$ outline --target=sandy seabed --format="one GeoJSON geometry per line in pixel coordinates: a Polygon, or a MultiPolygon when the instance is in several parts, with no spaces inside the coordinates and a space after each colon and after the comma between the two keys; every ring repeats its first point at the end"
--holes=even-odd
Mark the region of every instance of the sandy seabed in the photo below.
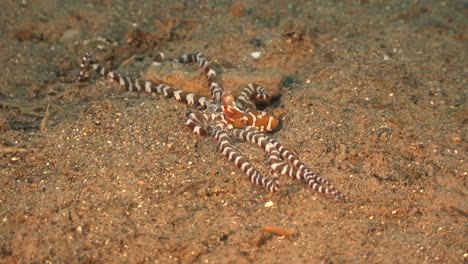
{"type": "MultiPolygon", "coordinates": [[[[2,72],[0,76],[0,263],[385,263],[462,263],[468,261],[467,234],[467,148],[468,4],[463,1],[166,1],[3,1],[0,13],[0,61],[2,72]],[[175,101],[125,91],[109,81],[95,76],[88,82],[75,82],[81,58],[88,51],[107,66],[134,77],[150,72],[144,59],[162,51],[170,56],[199,51],[208,57],[228,90],[239,89],[227,76],[246,84],[258,78],[271,84],[268,88],[280,98],[264,109],[282,118],[283,127],[272,136],[299,156],[301,160],[352,198],[349,203],[340,203],[327,196],[316,194],[302,182],[281,177],[282,189],[273,194],[251,185],[246,176],[219,154],[214,140],[195,135],[184,126],[187,107],[175,101]],[[252,52],[261,52],[258,59],[251,57],[252,52]]],[[[201,72],[190,67],[168,71],[164,78],[187,80],[179,85],[206,94],[201,72]]],[[[253,146],[238,142],[238,146],[249,159],[267,174],[263,152],[253,146]]]]}

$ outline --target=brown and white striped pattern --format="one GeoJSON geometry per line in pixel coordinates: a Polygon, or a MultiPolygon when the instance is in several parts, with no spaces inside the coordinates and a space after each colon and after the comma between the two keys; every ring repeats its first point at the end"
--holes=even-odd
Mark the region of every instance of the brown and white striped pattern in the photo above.
{"type": "MultiPolygon", "coordinates": [[[[190,106],[203,107],[203,111],[193,110],[188,114],[186,123],[187,127],[195,133],[202,136],[209,135],[217,141],[220,153],[237,166],[243,173],[247,175],[253,184],[262,186],[271,192],[279,191],[280,184],[276,176],[286,175],[292,178],[303,180],[313,189],[320,193],[328,193],[335,196],[339,200],[345,200],[345,197],[326,180],[313,173],[293,154],[270,136],[262,133],[272,131],[279,126],[279,120],[265,112],[256,110],[255,104],[251,100],[261,101],[265,102],[271,99],[271,95],[261,86],[253,83],[246,86],[239,97],[235,98],[222,87],[216,83],[216,72],[211,68],[208,60],[200,53],[185,54],[173,60],[180,63],[194,63],[204,71],[211,91],[212,100],[168,86],[162,82],[152,82],[136,79],[134,80],[128,77],[107,69],[98,63],[87,53],[82,59],[81,68],[78,80],[83,81],[89,78],[91,70],[116,82],[127,90],[162,95],[167,98],[173,98],[190,106]],[[256,144],[268,154],[268,161],[273,179],[269,180],[260,174],[235,146],[229,136],[237,137],[243,140],[256,144]]],[[[164,54],[160,53],[154,59],[153,65],[160,65],[164,60],[164,54]]]]}
{"type": "Polygon", "coordinates": [[[199,68],[203,69],[206,76],[213,100],[217,101],[217,102],[221,101],[221,98],[225,90],[220,86],[216,83],[217,75],[215,71],[211,69],[209,61],[199,52],[196,53],[184,54],[173,60],[180,63],[195,63],[199,68]]]}
{"type": "Polygon", "coordinates": [[[279,120],[265,112],[261,111],[258,111],[254,108],[249,108],[244,111],[240,110],[237,106],[236,102],[233,96],[229,94],[225,94],[222,98],[222,110],[224,114],[224,118],[226,121],[229,128],[243,128],[247,126],[253,126],[257,128],[262,132],[270,132],[276,129],[279,125],[279,120]]]}
{"type": "Polygon", "coordinates": [[[271,169],[277,174],[286,175],[292,178],[303,180],[314,190],[319,193],[323,193],[332,195],[338,200],[345,201],[346,197],[337,190],[331,183],[312,172],[293,154],[270,136],[262,133],[253,127],[248,127],[244,129],[233,129],[229,131],[230,135],[234,136],[243,140],[260,146],[266,153],[270,155],[269,162],[271,169]],[[286,159],[290,162],[291,166],[282,160],[286,159]]]}
{"type": "Polygon", "coordinates": [[[232,162],[242,171],[248,176],[251,182],[256,185],[264,186],[267,190],[271,192],[275,192],[279,190],[280,183],[275,176],[272,180],[269,180],[260,174],[253,166],[241,153],[234,145],[230,139],[228,133],[222,130],[218,129],[213,129],[210,134],[214,138],[218,141],[218,149],[221,153],[225,157],[232,162]]]}
{"type": "MultiPolygon", "coordinates": [[[[219,101],[225,89],[216,84],[217,76],[216,72],[211,68],[208,60],[199,52],[196,53],[184,54],[173,60],[177,62],[182,63],[194,63],[205,72],[209,87],[213,89],[215,87],[219,90],[211,91],[215,93],[212,95],[213,99],[219,101]]],[[[237,99],[243,102],[249,102],[253,98],[259,101],[267,101],[272,97],[266,89],[259,85],[254,83],[250,83],[243,90],[241,94],[237,99]]]]}
{"type": "Polygon", "coordinates": [[[267,90],[258,84],[252,83],[246,86],[241,93],[242,94],[235,99],[229,99],[228,105],[226,102],[226,98],[230,98],[232,96],[216,83],[216,73],[210,66],[210,62],[199,52],[197,53],[185,54],[173,60],[180,63],[194,63],[203,70],[206,76],[213,100],[217,102],[223,102],[223,110],[225,117],[224,119],[229,127],[240,128],[247,126],[253,126],[264,132],[270,132],[278,128],[280,123],[277,118],[263,111],[257,111],[254,103],[252,103],[251,99],[264,102],[270,100],[271,96],[267,90]]]}
{"type": "Polygon", "coordinates": [[[243,110],[250,109],[256,109],[255,105],[252,101],[252,99],[254,99],[261,102],[266,102],[270,100],[271,98],[271,94],[263,87],[255,83],[250,83],[243,89],[241,93],[237,98],[236,103],[239,108],[243,110]]]}
{"type": "MultiPolygon", "coordinates": [[[[280,184],[276,177],[276,176],[271,180],[269,180],[260,174],[235,146],[230,139],[228,133],[223,130],[223,127],[215,126],[213,127],[206,124],[223,117],[218,115],[211,115],[198,111],[194,111],[188,115],[186,125],[195,133],[203,136],[208,134],[218,142],[218,149],[221,154],[236,165],[241,171],[249,177],[251,183],[265,187],[269,192],[275,192],[279,190],[280,184]]],[[[279,158],[279,151],[278,156],[279,158]]]]}
{"type": "MultiPolygon", "coordinates": [[[[190,106],[203,106],[207,108],[204,112],[194,111],[187,116],[186,125],[195,133],[203,136],[209,134],[219,142],[219,150],[228,159],[234,163],[249,177],[252,183],[263,186],[270,191],[274,192],[278,190],[279,184],[276,179],[270,181],[263,177],[242,155],[227,138],[227,133],[221,130],[226,127],[227,122],[218,104],[204,97],[200,97],[194,94],[175,89],[163,83],[157,83],[139,80],[133,80],[128,77],[107,69],[98,63],[88,53],[82,58],[81,69],[78,79],[84,81],[90,77],[89,70],[95,71],[98,74],[118,83],[128,91],[143,92],[162,95],[167,98],[173,98],[190,106]]],[[[195,53],[188,55],[183,55],[175,60],[183,63],[192,62],[196,62],[199,67],[204,68],[207,76],[214,100],[219,102],[226,91],[215,83],[216,77],[215,71],[210,70],[208,61],[199,53],[195,53]]],[[[154,65],[160,65],[164,59],[164,54],[160,53],[154,59],[154,65]]]]}
{"type": "Polygon", "coordinates": [[[131,92],[143,92],[154,95],[156,94],[161,95],[167,98],[173,98],[190,106],[200,106],[205,107],[209,100],[208,98],[192,93],[188,93],[182,90],[175,89],[161,82],[157,83],[138,79],[133,80],[133,79],[110,70],[106,68],[92,59],[89,53],[88,53],[82,58],[81,69],[78,80],[82,81],[89,78],[89,70],[93,70],[98,74],[118,83],[122,87],[131,92]]]}

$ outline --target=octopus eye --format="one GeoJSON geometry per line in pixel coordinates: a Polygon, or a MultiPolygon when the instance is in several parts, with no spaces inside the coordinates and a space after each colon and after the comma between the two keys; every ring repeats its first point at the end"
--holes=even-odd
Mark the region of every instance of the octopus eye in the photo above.
{"type": "Polygon", "coordinates": [[[223,104],[226,106],[231,106],[235,104],[235,100],[233,96],[231,94],[227,94],[223,96],[222,101],[223,99],[223,104]]]}

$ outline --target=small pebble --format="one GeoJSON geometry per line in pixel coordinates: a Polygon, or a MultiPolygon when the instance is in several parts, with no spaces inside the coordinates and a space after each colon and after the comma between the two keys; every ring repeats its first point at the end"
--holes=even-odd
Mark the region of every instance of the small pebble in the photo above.
{"type": "Polygon", "coordinates": [[[256,52],[252,52],[250,55],[252,58],[256,60],[260,58],[262,54],[260,51],[254,51],[256,52]]]}

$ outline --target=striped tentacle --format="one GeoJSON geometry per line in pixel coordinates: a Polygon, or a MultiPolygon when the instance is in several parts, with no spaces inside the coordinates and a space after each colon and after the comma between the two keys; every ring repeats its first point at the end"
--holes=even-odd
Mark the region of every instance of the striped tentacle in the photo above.
{"type": "MultiPolygon", "coordinates": [[[[300,179],[305,179],[306,176],[315,175],[315,174],[310,171],[303,162],[299,160],[296,156],[277,141],[273,138],[269,137],[269,143],[273,144],[275,147],[280,153],[282,157],[288,160],[295,167],[300,171],[304,171],[304,175],[305,176],[300,179]]],[[[331,188],[331,189],[335,189],[331,183],[329,181],[318,176],[316,176],[316,181],[321,184],[323,184],[331,188]]]]}
{"type": "Polygon", "coordinates": [[[292,153],[273,138],[269,137],[269,142],[274,145],[276,149],[280,152],[281,156],[289,161],[293,166],[297,168],[299,173],[301,174],[300,178],[304,180],[311,188],[320,193],[328,193],[333,196],[338,200],[342,200],[342,201],[346,200],[345,195],[341,193],[327,180],[310,171],[310,169],[292,153]]]}
{"type": "Polygon", "coordinates": [[[238,138],[251,143],[256,144],[260,147],[269,155],[268,162],[272,171],[273,175],[284,175],[288,176],[292,178],[301,179],[299,172],[295,167],[291,166],[283,160],[280,153],[273,144],[269,142],[269,136],[262,133],[253,127],[250,126],[244,129],[233,129],[229,131],[230,135],[234,136],[238,138]]]}
{"type": "MultiPolygon", "coordinates": [[[[167,98],[173,98],[190,106],[199,106],[206,107],[210,100],[208,98],[197,95],[193,93],[189,93],[182,90],[176,89],[161,82],[154,82],[137,79],[134,80],[128,76],[124,76],[118,73],[111,71],[95,61],[88,52],[82,59],[81,69],[78,80],[82,81],[88,79],[90,75],[88,70],[93,70],[99,75],[107,77],[129,91],[144,92],[151,94],[157,94],[162,95],[167,98]]],[[[160,54],[162,60],[164,54],[160,54]]]]}
{"type": "MultiPolygon", "coordinates": [[[[297,169],[291,166],[290,166],[285,162],[282,159],[279,152],[271,145],[271,149],[269,153],[268,163],[269,163],[271,169],[271,173],[276,176],[281,175],[286,175],[292,178],[294,178],[297,173],[297,169]]],[[[267,145],[270,145],[269,142],[267,145]]],[[[268,146],[266,147],[269,148],[268,146]]]]}
{"type": "Polygon", "coordinates": [[[208,108],[203,111],[192,110],[192,112],[187,115],[187,120],[185,124],[191,130],[195,133],[199,135],[204,136],[209,133],[213,128],[222,130],[225,129],[225,124],[222,113],[219,108],[218,104],[208,104],[208,108]]]}
{"type": "Polygon", "coordinates": [[[268,152],[273,153],[274,156],[270,158],[278,169],[277,171],[281,170],[281,174],[286,175],[296,179],[304,180],[312,189],[319,193],[323,193],[332,195],[338,200],[345,200],[345,196],[338,191],[331,183],[312,172],[295,156],[278,142],[271,137],[262,133],[253,127],[248,127],[244,129],[234,129],[230,131],[230,134],[235,136],[241,139],[258,145],[268,152]],[[293,166],[282,165],[282,158],[287,159],[293,166]],[[276,151],[271,151],[270,149],[274,149],[276,151]]]}
{"type": "Polygon", "coordinates": [[[266,188],[269,192],[275,192],[279,190],[280,184],[276,177],[271,180],[269,180],[260,174],[247,159],[245,159],[241,153],[234,145],[230,139],[228,133],[220,129],[215,128],[211,130],[210,135],[218,141],[218,147],[221,154],[236,165],[241,171],[248,176],[250,180],[253,184],[262,186],[266,188]]]}
{"type": "Polygon", "coordinates": [[[250,83],[243,89],[241,93],[237,98],[236,103],[240,109],[244,110],[248,108],[254,109],[255,108],[255,104],[250,99],[254,99],[258,101],[265,102],[271,99],[271,94],[263,87],[255,83],[250,83]]]}
{"type": "Polygon", "coordinates": [[[90,72],[89,71],[92,65],[96,63],[89,53],[87,52],[82,58],[82,60],[80,66],[80,71],[78,77],[78,81],[83,81],[87,80],[90,76],[90,72]]]}
{"type": "Polygon", "coordinates": [[[209,120],[209,116],[198,111],[195,111],[187,115],[187,120],[185,124],[191,130],[195,133],[201,136],[205,136],[208,132],[209,128],[206,124],[207,124],[209,120]]]}
{"type": "Polygon", "coordinates": [[[320,193],[331,194],[329,195],[334,196],[337,201],[347,201],[348,199],[346,195],[341,193],[332,185],[327,181],[325,180],[327,183],[325,187],[323,183],[324,179],[319,176],[318,175],[307,170],[305,172],[305,180],[306,184],[317,192],[320,193]]]}
{"type": "Polygon", "coordinates": [[[209,61],[199,52],[195,52],[197,53],[184,54],[176,58],[175,61],[181,63],[195,63],[198,67],[202,69],[206,75],[208,83],[208,87],[210,88],[212,99],[218,102],[220,101],[222,96],[225,91],[223,87],[219,86],[216,81],[217,81],[217,75],[215,71],[211,67],[209,61]]]}

